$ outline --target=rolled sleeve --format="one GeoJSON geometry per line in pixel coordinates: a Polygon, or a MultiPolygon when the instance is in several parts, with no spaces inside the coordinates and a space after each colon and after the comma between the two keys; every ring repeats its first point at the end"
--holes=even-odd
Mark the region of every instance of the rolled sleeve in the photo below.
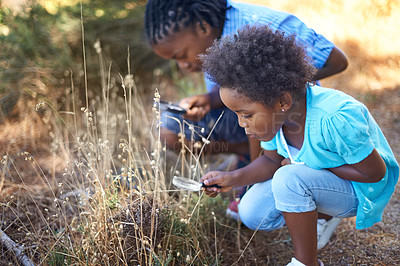
{"type": "Polygon", "coordinates": [[[316,37],[313,45],[308,47],[310,47],[311,51],[307,51],[309,56],[312,57],[314,66],[319,69],[323,67],[328,59],[335,45],[323,36],[319,34],[316,34],[316,37]]]}

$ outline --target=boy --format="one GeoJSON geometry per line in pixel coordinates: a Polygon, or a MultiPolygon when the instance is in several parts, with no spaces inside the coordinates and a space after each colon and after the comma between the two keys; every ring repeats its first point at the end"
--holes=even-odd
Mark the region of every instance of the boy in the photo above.
{"type": "MultiPolygon", "coordinates": [[[[243,3],[236,3],[229,0],[149,0],[146,7],[145,26],[148,40],[154,52],[163,58],[175,60],[181,69],[189,72],[202,70],[198,55],[203,53],[211,46],[214,41],[224,36],[235,34],[239,28],[247,24],[263,24],[268,25],[275,30],[281,30],[289,34],[296,34],[296,39],[298,43],[306,48],[308,56],[312,59],[312,63],[318,70],[313,79],[318,80],[343,71],[347,66],[347,58],[341,50],[321,35],[316,33],[293,15],[283,12],[272,10],[264,6],[260,6],[243,3]]],[[[168,113],[163,113],[161,136],[171,150],[179,150],[181,146],[178,137],[181,129],[177,121],[165,118],[172,115],[182,121],[183,118],[191,120],[195,127],[205,129],[198,135],[208,136],[220,114],[224,112],[222,119],[218,123],[210,136],[211,142],[206,148],[211,152],[227,152],[247,155],[249,151],[248,140],[243,130],[238,126],[236,116],[224,106],[219,97],[219,86],[205,77],[208,93],[200,95],[196,95],[180,100],[180,106],[189,109],[184,117],[168,113]]],[[[250,155],[251,161],[260,154],[259,140],[250,140],[250,155]]],[[[193,134],[187,127],[184,133],[188,137],[193,134]]],[[[202,139],[195,134],[196,140],[202,139]]]]}

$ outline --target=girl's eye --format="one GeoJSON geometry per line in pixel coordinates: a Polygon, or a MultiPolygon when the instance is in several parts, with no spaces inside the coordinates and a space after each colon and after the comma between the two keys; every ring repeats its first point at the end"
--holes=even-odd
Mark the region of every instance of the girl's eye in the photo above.
{"type": "Polygon", "coordinates": [[[251,115],[246,115],[242,114],[242,118],[247,119],[251,117],[251,115]]]}

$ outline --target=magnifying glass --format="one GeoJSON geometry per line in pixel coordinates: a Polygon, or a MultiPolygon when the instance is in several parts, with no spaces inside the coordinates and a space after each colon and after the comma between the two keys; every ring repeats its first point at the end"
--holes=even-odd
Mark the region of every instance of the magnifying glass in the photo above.
{"type": "Polygon", "coordinates": [[[186,114],[187,110],[183,108],[178,105],[174,104],[171,102],[164,101],[160,100],[160,109],[166,111],[168,111],[179,114],[186,114]]]}
{"type": "Polygon", "coordinates": [[[175,186],[180,188],[183,189],[191,191],[200,191],[202,188],[213,187],[221,188],[221,186],[215,184],[213,185],[206,185],[203,183],[198,182],[192,179],[184,178],[186,177],[175,176],[172,181],[172,182],[175,186]]]}

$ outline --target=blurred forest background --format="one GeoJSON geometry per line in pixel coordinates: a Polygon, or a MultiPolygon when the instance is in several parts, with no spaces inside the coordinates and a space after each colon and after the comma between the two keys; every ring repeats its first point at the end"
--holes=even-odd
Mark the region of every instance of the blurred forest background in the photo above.
{"type": "MultiPolygon", "coordinates": [[[[291,259],[287,230],[282,230],[273,234],[255,234],[225,220],[223,210],[229,200],[221,200],[222,209],[215,208],[215,203],[196,196],[183,196],[170,191],[169,169],[161,165],[158,145],[154,119],[157,114],[152,109],[156,87],[162,98],[177,101],[180,97],[205,91],[201,73],[183,77],[174,63],[160,59],[151,52],[146,41],[143,26],[145,0],[116,1],[94,0],[0,0],[0,228],[17,243],[28,247],[25,251],[35,263],[47,265],[75,264],[80,265],[112,265],[137,263],[159,265],[230,265],[235,262],[241,265],[281,265],[291,259]],[[148,238],[153,249],[134,253],[125,238],[122,246],[117,231],[114,246],[106,216],[132,223],[132,218],[121,219],[118,206],[132,206],[132,195],[122,198],[112,186],[98,188],[106,197],[96,199],[98,184],[88,182],[84,177],[100,176],[109,177],[105,172],[112,168],[112,175],[134,168],[135,176],[150,178],[152,185],[146,190],[172,192],[173,204],[155,192],[151,199],[180,211],[174,216],[169,213],[168,221],[174,220],[168,232],[176,237],[166,243],[159,240],[152,242],[155,229],[155,204],[140,197],[140,214],[145,209],[152,213],[149,235],[142,232],[133,249],[148,245],[148,238]],[[80,191],[84,182],[91,200],[103,208],[78,204],[60,208],[55,202],[61,199],[66,202],[63,193],[80,191]],[[202,225],[189,226],[187,219],[196,213],[202,225]],[[122,137],[128,139],[128,154],[126,160],[121,142],[122,137]],[[108,164],[90,165],[94,155],[108,164]],[[154,180],[162,177],[165,184],[160,185],[154,180]],[[197,201],[205,205],[200,213],[197,201]],[[68,182],[68,189],[62,188],[64,182],[68,182]],[[33,159],[34,167],[26,164],[33,159]],[[81,165],[88,168],[84,171],[80,170],[81,165]]],[[[321,81],[322,85],[342,90],[362,101],[368,106],[387,137],[398,160],[400,159],[400,0],[263,0],[242,0],[295,14],[309,26],[335,43],[348,56],[349,66],[347,71],[321,81]]],[[[399,223],[400,209],[400,197],[397,189],[382,222],[368,230],[354,231],[354,221],[349,219],[341,224],[332,243],[320,253],[326,265],[400,265],[399,223]]],[[[0,266],[21,262],[20,252],[9,250],[2,238],[0,266]]],[[[186,165],[185,171],[182,163],[181,172],[193,170],[193,165],[186,165]]]]}
{"type": "MultiPolygon", "coordinates": [[[[64,81],[68,71],[73,71],[76,88],[83,87],[82,75],[83,67],[81,13],[80,1],[72,0],[38,0],[37,3],[23,0],[3,0],[0,17],[1,55],[1,75],[0,94],[16,89],[37,88],[43,91],[51,85],[53,92],[58,84],[64,81]],[[40,76],[41,82],[36,81],[40,76]],[[44,84],[31,84],[36,82],[44,84]]],[[[347,54],[350,60],[350,68],[342,74],[323,81],[324,85],[348,91],[360,91],[367,92],[393,88],[399,85],[398,69],[400,53],[398,48],[400,44],[397,16],[400,11],[399,2],[394,0],[381,0],[323,1],[307,0],[295,5],[292,0],[276,1],[268,1],[247,0],[246,2],[266,5],[272,8],[289,12],[295,14],[308,25],[331,40],[347,54]]],[[[130,55],[131,69],[142,91],[151,91],[155,86],[159,87],[159,76],[171,78],[171,70],[177,72],[174,66],[154,56],[148,48],[143,30],[143,16],[145,1],[120,1],[114,3],[98,0],[82,1],[82,15],[83,19],[88,77],[87,81],[92,89],[97,86],[99,66],[94,42],[100,41],[107,64],[111,64],[111,73],[125,73],[127,69],[128,46],[130,55]]],[[[193,87],[202,85],[186,83],[176,78],[173,85],[184,95],[192,92],[193,87]]]]}

